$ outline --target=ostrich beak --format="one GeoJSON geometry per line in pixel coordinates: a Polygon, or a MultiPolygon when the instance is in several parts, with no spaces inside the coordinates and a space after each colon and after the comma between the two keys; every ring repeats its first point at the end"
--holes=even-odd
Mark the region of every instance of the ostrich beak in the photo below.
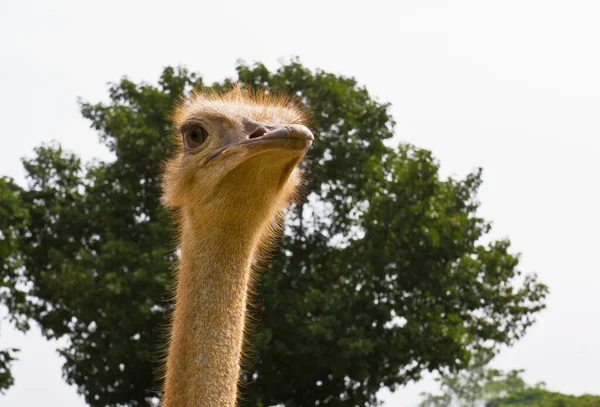
{"type": "Polygon", "coordinates": [[[241,162],[251,157],[262,153],[271,152],[277,152],[287,154],[291,153],[296,156],[300,161],[314,140],[313,134],[306,126],[297,124],[289,124],[291,125],[271,126],[262,126],[246,136],[243,140],[213,152],[205,158],[205,164],[217,158],[236,157],[235,161],[241,162]]]}
{"type": "Polygon", "coordinates": [[[251,149],[268,150],[278,149],[287,150],[301,150],[305,151],[314,141],[314,137],[311,131],[306,126],[295,124],[276,127],[270,131],[263,127],[252,133],[244,140],[237,144],[237,146],[244,146],[251,149]]]}

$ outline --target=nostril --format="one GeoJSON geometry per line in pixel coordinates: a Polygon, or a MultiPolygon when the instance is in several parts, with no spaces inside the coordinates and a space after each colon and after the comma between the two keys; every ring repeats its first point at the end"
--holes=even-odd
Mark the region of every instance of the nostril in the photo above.
{"type": "Polygon", "coordinates": [[[250,133],[247,137],[249,139],[257,138],[262,136],[268,132],[268,131],[266,128],[262,127],[258,127],[250,133]]]}

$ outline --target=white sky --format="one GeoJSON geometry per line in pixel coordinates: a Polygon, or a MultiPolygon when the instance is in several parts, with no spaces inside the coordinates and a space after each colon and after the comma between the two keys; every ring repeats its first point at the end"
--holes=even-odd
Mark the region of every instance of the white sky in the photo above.
{"type": "MultiPolygon", "coordinates": [[[[212,81],[234,75],[235,60],[260,61],[275,69],[280,59],[298,55],[306,66],[355,77],[382,101],[389,101],[397,123],[396,138],[432,150],[441,161],[444,174],[462,175],[478,166],[484,167],[481,214],[494,222],[493,238],[510,237],[515,251],[523,252],[522,270],[536,271],[551,290],[547,309],[522,341],[499,356],[495,364],[503,369],[524,368],[528,382],[545,381],[550,389],[568,393],[600,392],[600,272],[597,257],[600,197],[597,178],[600,173],[600,4],[597,0],[439,1],[305,1],[292,4],[281,1],[162,2],[150,1],[105,1],[101,2],[0,0],[0,175],[9,175],[23,182],[22,156],[31,156],[34,146],[55,139],[85,159],[108,156],[80,114],[75,100],[79,96],[91,101],[107,100],[107,84],[126,74],[133,79],[155,82],[164,66],[183,64],[212,81]]],[[[61,360],[54,353],[55,345],[42,340],[37,329],[23,336],[3,322],[0,347],[21,346],[20,360],[14,367],[17,385],[0,398],[1,406],[84,406],[83,400],[60,379],[61,360]]],[[[383,392],[387,406],[414,407],[422,390],[436,390],[431,380],[399,390],[393,395],[383,392]]]]}

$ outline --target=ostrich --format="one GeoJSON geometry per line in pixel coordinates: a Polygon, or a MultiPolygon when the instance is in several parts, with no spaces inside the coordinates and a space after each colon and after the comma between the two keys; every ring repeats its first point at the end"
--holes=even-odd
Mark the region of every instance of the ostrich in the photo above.
{"type": "Polygon", "coordinates": [[[237,87],[225,94],[195,93],[176,109],[173,120],[179,147],[177,153],[167,163],[164,174],[164,201],[179,212],[181,254],[171,335],[166,366],[163,407],[232,407],[236,405],[237,391],[244,331],[248,287],[252,280],[252,266],[280,229],[283,210],[294,196],[300,181],[299,164],[313,140],[313,135],[305,125],[306,113],[288,99],[271,95],[251,94],[237,87]]]}

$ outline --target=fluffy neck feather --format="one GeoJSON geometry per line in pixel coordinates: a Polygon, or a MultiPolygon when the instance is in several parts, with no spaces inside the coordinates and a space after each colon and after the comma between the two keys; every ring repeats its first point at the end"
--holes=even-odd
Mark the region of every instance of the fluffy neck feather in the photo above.
{"type": "Polygon", "coordinates": [[[224,219],[223,214],[218,217],[202,211],[182,212],[181,258],[171,339],[167,364],[163,407],[199,406],[204,407],[235,407],[237,397],[237,386],[240,370],[239,365],[243,343],[248,285],[251,277],[251,264],[262,244],[272,232],[280,211],[279,202],[269,202],[273,205],[261,205],[263,210],[253,207],[237,208],[236,213],[254,213],[252,220],[234,216],[224,219]],[[196,213],[203,213],[202,219],[195,219],[196,213]]]}
{"type": "Polygon", "coordinates": [[[204,234],[194,226],[184,221],[182,233],[181,259],[172,334],[167,365],[165,395],[163,403],[165,407],[187,406],[228,407],[235,405],[239,372],[239,361],[243,338],[247,291],[252,255],[257,246],[252,236],[237,234],[236,239],[231,239],[230,230],[214,230],[204,234]]]}

